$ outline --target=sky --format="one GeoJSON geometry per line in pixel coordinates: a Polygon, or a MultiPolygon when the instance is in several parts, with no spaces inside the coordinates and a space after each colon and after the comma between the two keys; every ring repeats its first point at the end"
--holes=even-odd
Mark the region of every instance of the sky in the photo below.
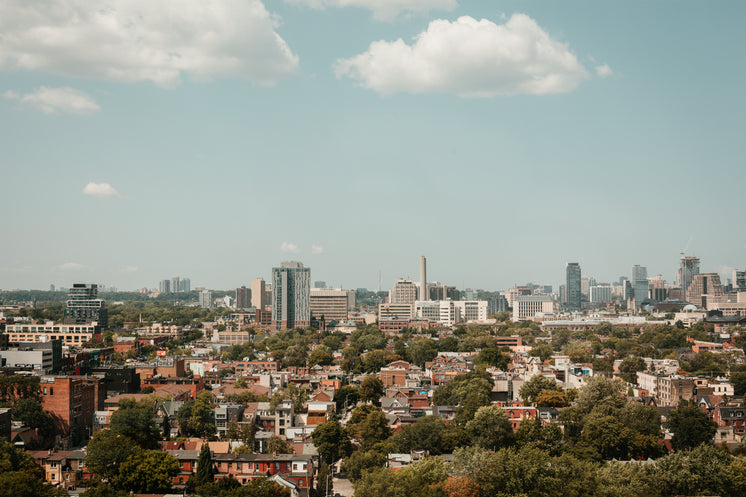
{"type": "Polygon", "coordinates": [[[126,290],[157,286],[159,280],[178,275],[207,288],[228,289],[265,277],[283,260],[299,260],[311,269],[312,279],[351,288],[389,288],[398,277],[418,278],[420,254],[428,257],[428,280],[469,288],[500,290],[528,282],[557,285],[564,281],[566,261],[579,261],[584,275],[611,282],[640,264],[672,283],[681,251],[701,258],[703,273],[746,268],[746,227],[743,195],[746,178],[746,57],[745,2],[416,0],[49,0],[6,0],[0,3],[0,289],[44,289],[92,281],[126,290]]]}

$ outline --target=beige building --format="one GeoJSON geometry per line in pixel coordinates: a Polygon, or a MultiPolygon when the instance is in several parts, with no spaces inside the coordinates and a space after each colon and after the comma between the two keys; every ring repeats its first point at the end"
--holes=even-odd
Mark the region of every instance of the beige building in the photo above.
{"type": "Polygon", "coordinates": [[[714,304],[719,303],[725,300],[722,286],[719,275],[715,273],[704,273],[694,275],[686,293],[686,299],[689,303],[708,310],[714,309],[714,304]]]}
{"type": "Polygon", "coordinates": [[[45,342],[51,340],[61,340],[64,345],[79,345],[92,339],[95,334],[101,332],[97,322],[93,322],[84,324],[62,324],[51,321],[42,324],[38,323],[22,324],[11,324],[6,326],[6,332],[11,342],[45,342]]]}
{"type": "Polygon", "coordinates": [[[350,291],[341,289],[320,289],[312,288],[310,291],[310,307],[312,319],[320,319],[323,315],[325,322],[336,321],[346,321],[348,318],[348,314],[350,299],[350,291]]]}
{"type": "Polygon", "coordinates": [[[252,281],[251,294],[251,306],[259,310],[264,310],[267,304],[265,280],[262,278],[257,278],[252,281]]]}

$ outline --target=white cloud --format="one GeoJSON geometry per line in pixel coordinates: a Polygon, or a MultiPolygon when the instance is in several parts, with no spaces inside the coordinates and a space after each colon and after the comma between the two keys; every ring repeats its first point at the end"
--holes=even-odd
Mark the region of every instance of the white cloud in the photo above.
{"type": "Polygon", "coordinates": [[[30,105],[47,114],[52,114],[58,112],[83,115],[92,113],[100,110],[99,106],[90,96],[83,92],[69,87],[53,88],[43,86],[32,93],[22,94],[12,91],[7,91],[2,95],[7,99],[11,99],[19,101],[20,103],[30,105]]]}
{"type": "Polygon", "coordinates": [[[596,67],[596,73],[599,77],[604,78],[606,78],[614,75],[614,73],[610,67],[606,64],[604,64],[596,67]]]}
{"type": "Polygon", "coordinates": [[[295,71],[299,61],[276,31],[278,20],[268,12],[261,0],[108,0],[93,3],[86,0],[56,0],[48,2],[21,0],[4,0],[0,5],[0,69],[43,71],[77,77],[93,78],[124,82],[151,81],[162,87],[177,86],[185,74],[200,80],[218,77],[239,77],[261,84],[271,84],[295,71]]]}
{"type": "Polygon", "coordinates": [[[57,267],[59,268],[58,269],[66,271],[77,271],[85,268],[86,267],[82,264],[77,263],[73,262],[66,262],[57,267]]]}
{"type": "Polygon", "coordinates": [[[331,7],[356,7],[371,10],[376,18],[380,19],[389,20],[394,18],[401,13],[411,13],[426,12],[432,10],[445,10],[449,11],[455,9],[458,5],[458,0],[285,0],[285,3],[306,5],[313,8],[320,9],[331,7]]]}
{"type": "Polygon", "coordinates": [[[90,182],[84,187],[83,192],[84,194],[96,197],[103,198],[116,198],[121,199],[123,198],[115,188],[108,183],[100,183],[90,182]]]}
{"type": "Polygon", "coordinates": [[[289,242],[282,242],[280,249],[282,252],[291,253],[297,253],[301,250],[299,248],[296,244],[289,242]]]}
{"type": "Polygon", "coordinates": [[[321,254],[324,252],[324,248],[323,246],[314,244],[311,249],[311,253],[315,255],[321,254]]]}
{"type": "Polygon", "coordinates": [[[413,45],[407,45],[401,38],[393,42],[379,41],[371,43],[367,51],[347,59],[337,60],[335,71],[338,77],[347,76],[357,81],[362,86],[383,94],[399,92],[420,93],[452,93],[462,97],[490,97],[500,95],[531,94],[540,95],[573,91],[589,74],[566,45],[552,39],[533,19],[523,14],[514,14],[506,23],[498,25],[486,19],[478,20],[468,16],[461,17],[455,21],[433,20],[425,31],[416,36],[413,45]]]}

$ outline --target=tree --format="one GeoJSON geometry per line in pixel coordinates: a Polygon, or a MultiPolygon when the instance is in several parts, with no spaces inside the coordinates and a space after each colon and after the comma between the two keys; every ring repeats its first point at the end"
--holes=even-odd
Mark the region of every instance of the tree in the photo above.
{"type": "Polygon", "coordinates": [[[308,358],[308,362],[309,366],[321,365],[321,366],[333,364],[334,361],[330,349],[324,345],[320,345],[315,348],[310,354],[308,358]]]}
{"type": "Polygon", "coordinates": [[[172,478],[179,473],[179,464],[176,458],[169,453],[153,450],[149,450],[135,453],[127,459],[121,467],[119,475],[115,480],[115,486],[130,492],[141,493],[168,493],[172,486],[172,478]]]}
{"type": "Polygon", "coordinates": [[[291,454],[294,452],[291,444],[286,440],[276,435],[272,435],[267,441],[266,448],[266,453],[277,454],[291,454]]]}
{"type": "Polygon", "coordinates": [[[569,402],[565,393],[560,391],[550,390],[543,390],[536,396],[535,401],[536,407],[563,407],[567,406],[569,402]]]}
{"type": "Polygon", "coordinates": [[[318,472],[315,493],[316,497],[326,497],[330,495],[334,495],[333,490],[333,477],[331,469],[327,463],[321,463],[318,472]]]}
{"type": "Polygon", "coordinates": [[[543,362],[549,359],[554,354],[554,350],[552,346],[548,343],[544,342],[540,342],[533,346],[529,352],[529,357],[539,357],[541,360],[543,362]]]}
{"type": "Polygon", "coordinates": [[[432,360],[437,356],[438,350],[436,342],[434,340],[427,338],[418,338],[410,343],[407,349],[407,354],[410,360],[415,364],[421,367],[424,367],[425,363],[432,360]]]}
{"type": "Polygon", "coordinates": [[[473,418],[466,425],[466,431],[470,436],[474,444],[486,449],[496,450],[499,448],[510,446],[514,441],[514,437],[512,427],[510,421],[504,411],[500,407],[493,405],[480,407],[476,412],[473,418]]]}
{"type": "Polygon", "coordinates": [[[207,391],[203,391],[198,395],[196,400],[187,401],[177,412],[177,417],[182,435],[191,436],[189,435],[204,437],[214,434],[215,430],[213,415],[212,394],[207,391]]]}
{"type": "Polygon", "coordinates": [[[347,407],[356,405],[359,399],[358,387],[351,385],[344,385],[335,392],[334,401],[336,405],[336,411],[341,413],[347,407]]]}
{"type": "Polygon", "coordinates": [[[19,399],[13,411],[13,418],[22,422],[32,429],[36,429],[42,441],[42,446],[45,446],[47,442],[54,438],[56,429],[54,418],[42,408],[41,404],[37,400],[30,398],[19,399]]]}
{"type": "Polygon", "coordinates": [[[711,442],[718,426],[709,417],[707,413],[693,402],[682,400],[677,408],[672,410],[667,417],[667,423],[668,427],[673,434],[671,442],[674,448],[677,450],[696,447],[701,444],[711,442]]]}
{"type": "Polygon", "coordinates": [[[44,471],[26,451],[18,449],[8,442],[0,442],[0,497],[38,497],[50,497],[65,493],[59,492],[52,487],[43,483],[44,477],[44,471]]]}
{"type": "Polygon", "coordinates": [[[94,435],[88,444],[86,462],[86,466],[89,471],[107,481],[111,481],[119,475],[120,468],[129,457],[139,452],[140,448],[136,442],[131,439],[112,430],[110,429],[100,431],[94,435]]]}
{"type": "Polygon", "coordinates": [[[320,456],[327,464],[332,465],[339,459],[350,453],[351,449],[350,440],[348,435],[344,428],[335,420],[331,420],[317,426],[315,430],[311,434],[313,442],[317,449],[320,456]]]}
{"type": "Polygon", "coordinates": [[[503,371],[505,371],[511,358],[506,354],[502,353],[497,347],[488,347],[481,350],[477,357],[477,364],[484,364],[489,366],[493,366],[503,371]]]}
{"type": "Polygon", "coordinates": [[[619,370],[622,375],[622,378],[628,383],[637,384],[637,372],[646,370],[647,366],[643,358],[636,356],[624,358],[619,366],[619,370]]]}
{"type": "Polygon", "coordinates": [[[372,375],[367,375],[362,381],[358,391],[360,398],[363,402],[371,402],[375,404],[379,404],[379,399],[384,395],[384,385],[378,376],[372,375]]]}
{"type": "Polygon", "coordinates": [[[146,404],[138,404],[130,400],[126,399],[119,402],[119,409],[112,414],[110,422],[110,427],[113,432],[129,438],[134,441],[143,448],[153,448],[157,446],[157,442],[161,439],[161,433],[159,429],[155,424],[153,407],[146,404]]]}
{"type": "Polygon", "coordinates": [[[546,377],[542,375],[535,375],[522,385],[519,391],[519,394],[523,400],[530,403],[534,402],[536,398],[541,392],[548,391],[562,391],[555,380],[546,377]]]}
{"type": "Polygon", "coordinates": [[[79,495],[82,497],[129,497],[129,493],[122,490],[117,489],[112,486],[108,484],[101,484],[90,487],[79,495]]]}
{"type": "Polygon", "coordinates": [[[198,487],[207,483],[213,483],[215,475],[215,468],[210,449],[209,444],[205,442],[202,445],[198,459],[195,477],[196,481],[195,482],[198,487]]]}
{"type": "Polygon", "coordinates": [[[390,429],[385,414],[380,409],[376,409],[368,414],[360,429],[360,434],[363,450],[368,450],[375,444],[389,438],[390,434],[390,429]]]}

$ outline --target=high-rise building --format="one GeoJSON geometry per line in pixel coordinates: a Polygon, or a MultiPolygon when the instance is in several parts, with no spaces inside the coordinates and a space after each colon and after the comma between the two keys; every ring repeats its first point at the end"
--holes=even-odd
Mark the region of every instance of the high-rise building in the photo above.
{"type": "Polygon", "coordinates": [[[715,308],[712,304],[721,303],[724,299],[724,294],[720,278],[717,273],[705,273],[694,275],[691,283],[686,293],[686,299],[689,303],[708,310],[715,308]]]}
{"type": "Polygon", "coordinates": [[[644,300],[648,299],[648,295],[649,285],[647,277],[647,268],[639,265],[632,266],[632,284],[634,291],[635,300],[637,305],[640,305],[644,300]]]}
{"type": "Polygon", "coordinates": [[[272,329],[279,330],[290,328],[304,328],[310,326],[311,321],[310,302],[310,268],[304,267],[302,263],[294,261],[281,263],[281,267],[272,268],[272,329]]]}
{"type": "Polygon", "coordinates": [[[198,299],[199,301],[199,306],[203,308],[209,309],[213,307],[212,291],[204,289],[200,291],[198,299]]]}
{"type": "Polygon", "coordinates": [[[171,289],[170,284],[170,280],[161,280],[159,284],[159,292],[162,293],[170,293],[171,289]]]}
{"type": "Polygon", "coordinates": [[[455,286],[451,286],[440,284],[436,284],[434,285],[428,285],[429,296],[429,300],[452,300],[456,301],[460,299],[460,293],[455,286]]]}
{"type": "Polygon", "coordinates": [[[410,279],[399,279],[394,285],[389,295],[389,302],[393,304],[412,304],[417,300],[418,290],[417,285],[410,279]]]}
{"type": "Polygon", "coordinates": [[[579,263],[575,262],[568,262],[566,265],[566,305],[569,310],[581,310],[581,269],[579,263]]]}
{"type": "Polygon", "coordinates": [[[171,292],[172,292],[176,293],[181,291],[180,281],[180,277],[176,276],[171,278],[170,285],[171,292]]]}
{"type": "Polygon", "coordinates": [[[425,256],[421,256],[420,261],[420,283],[419,300],[424,301],[429,300],[429,293],[427,287],[426,264],[426,260],[425,256]]]}
{"type": "Polygon", "coordinates": [[[603,284],[599,285],[595,285],[590,287],[589,292],[589,301],[593,304],[602,304],[606,302],[610,302],[612,298],[612,287],[607,284],[603,284]]]}
{"type": "Polygon", "coordinates": [[[676,286],[685,291],[687,291],[695,275],[699,274],[700,270],[700,259],[696,257],[686,256],[682,255],[680,261],[680,267],[676,275],[676,286]]]}
{"type": "Polygon", "coordinates": [[[189,278],[182,278],[180,282],[179,290],[177,291],[182,292],[190,292],[191,290],[191,283],[189,278]]]}
{"type": "Polygon", "coordinates": [[[251,289],[244,286],[240,287],[241,288],[236,288],[236,295],[235,300],[237,309],[248,309],[251,305],[251,289]]]}
{"type": "Polygon", "coordinates": [[[86,323],[97,322],[100,327],[107,327],[107,313],[104,301],[105,300],[98,298],[97,284],[85,284],[75,283],[68,293],[68,298],[64,315],[64,322],[69,323],[77,323],[82,324],[86,323]]]}
{"type": "Polygon", "coordinates": [[[346,321],[348,317],[349,299],[349,290],[326,288],[315,288],[310,290],[310,311],[312,319],[319,320],[322,316],[327,324],[332,321],[346,321]]]}
{"type": "Polygon", "coordinates": [[[256,309],[261,311],[265,310],[267,300],[266,299],[265,279],[261,278],[257,278],[252,281],[251,296],[251,305],[256,309]]]}
{"type": "Polygon", "coordinates": [[[746,271],[738,270],[733,270],[733,279],[732,283],[734,291],[741,292],[746,292],[746,271]]]}

